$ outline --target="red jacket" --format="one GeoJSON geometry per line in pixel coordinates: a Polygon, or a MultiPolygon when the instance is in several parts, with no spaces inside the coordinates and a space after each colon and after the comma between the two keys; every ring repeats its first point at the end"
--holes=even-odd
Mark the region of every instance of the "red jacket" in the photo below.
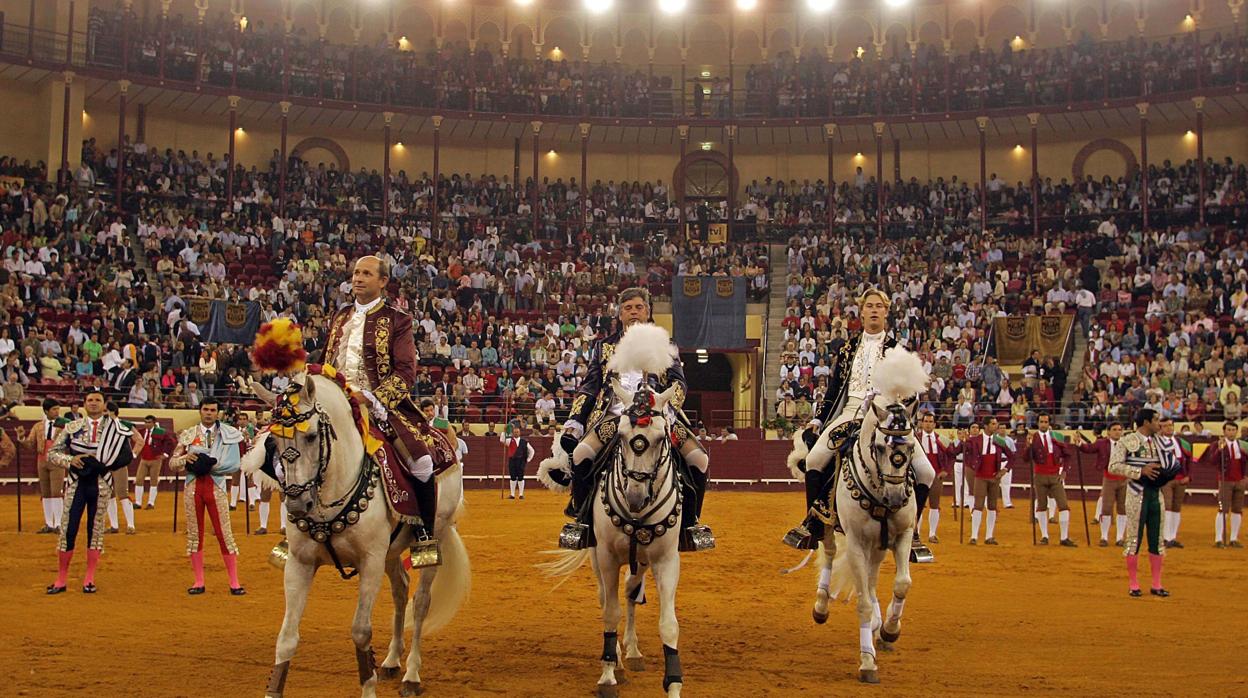
{"type": "Polygon", "coordinates": [[[950,473],[953,455],[947,445],[943,443],[934,430],[930,436],[935,445],[935,450],[930,450],[929,435],[919,430],[915,434],[921,448],[929,460],[934,469],[939,473],[950,473]]]}
{"type": "Polygon", "coordinates": [[[964,460],[964,468],[970,468],[978,478],[988,478],[995,477],[998,471],[1002,470],[1003,458],[1012,456],[1016,453],[1008,447],[993,443],[993,449],[996,453],[996,458],[985,458],[983,453],[985,434],[969,437],[961,446],[964,460]]]}
{"type": "Polygon", "coordinates": [[[172,433],[153,434],[149,443],[147,430],[136,429],[135,433],[142,444],[140,455],[140,460],[157,460],[169,456],[176,446],[176,440],[172,433]]]}
{"type": "Polygon", "coordinates": [[[1035,473],[1041,475],[1056,475],[1060,473],[1065,463],[1065,459],[1073,450],[1069,444],[1052,437],[1050,431],[1050,441],[1053,449],[1051,455],[1046,446],[1041,433],[1037,431],[1030,437],[1027,451],[1027,455],[1034,467],[1035,473]]]}
{"type": "Polygon", "coordinates": [[[1083,453],[1097,455],[1097,467],[1103,473],[1105,478],[1112,480],[1122,480],[1126,478],[1110,473],[1108,469],[1111,449],[1111,443],[1107,437],[1102,437],[1090,444],[1079,444],[1078,449],[1083,453]]]}
{"type": "Polygon", "coordinates": [[[1245,478],[1245,459],[1248,455],[1240,445],[1239,456],[1235,458],[1225,439],[1220,439],[1217,443],[1216,448],[1212,447],[1206,449],[1205,453],[1201,457],[1200,462],[1205,465],[1211,465],[1215,467],[1218,481],[1236,482],[1245,478]]]}

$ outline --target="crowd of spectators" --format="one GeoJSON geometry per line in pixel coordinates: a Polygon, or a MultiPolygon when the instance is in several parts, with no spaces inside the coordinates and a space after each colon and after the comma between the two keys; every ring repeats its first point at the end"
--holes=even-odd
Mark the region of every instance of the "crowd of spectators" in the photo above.
{"type": "Polygon", "coordinates": [[[829,61],[818,46],[800,55],[780,50],[763,63],[737,66],[736,75],[690,76],[684,87],[674,66],[636,67],[621,63],[527,58],[527,47],[516,47],[505,57],[499,47],[479,44],[473,52],[460,40],[418,47],[385,35],[355,47],[323,41],[301,26],[288,35],[280,24],[248,23],[241,32],[225,12],[199,23],[175,13],[163,25],[151,15],[125,17],[122,10],[92,6],[88,22],[88,61],[105,66],[127,65],[132,70],[176,80],[301,96],[380,104],[490,112],[623,117],[815,117],[931,113],[1099,101],[1185,91],[1196,85],[1227,86],[1247,78],[1248,46],[1244,37],[1213,30],[1176,36],[1098,42],[1083,33],[1068,47],[1024,50],[1005,40],[999,47],[947,54],[942,46],[920,42],[913,48],[892,42],[881,56],[869,49],[848,61],[829,61]]]}

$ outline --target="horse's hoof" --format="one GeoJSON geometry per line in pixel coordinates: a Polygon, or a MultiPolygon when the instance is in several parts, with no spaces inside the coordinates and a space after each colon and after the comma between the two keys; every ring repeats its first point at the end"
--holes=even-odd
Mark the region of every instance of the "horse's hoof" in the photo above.
{"type": "Polygon", "coordinates": [[[817,609],[812,609],[812,618],[816,624],[825,624],[829,617],[829,612],[825,610],[826,611],[821,612],[817,609]]]}
{"type": "Polygon", "coordinates": [[[423,691],[421,682],[404,681],[401,683],[400,696],[405,698],[413,696],[417,696],[421,695],[423,691]]]}
{"type": "Polygon", "coordinates": [[[643,657],[634,657],[630,658],[625,658],[625,667],[628,671],[641,672],[645,672],[645,663],[643,657]]]}
{"type": "Polygon", "coordinates": [[[888,643],[894,643],[899,639],[901,632],[900,627],[895,633],[891,633],[883,629],[879,632],[881,640],[888,643]]]}
{"type": "Polygon", "coordinates": [[[400,675],[401,667],[386,667],[382,666],[377,668],[377,677],[379,681],[385,681],[397,679],[400,675]]]}
{"type": "Polygon", "coordinates": [[[609,685],[603,684],[597,685],[597,694],[598,698],[618,698],[619,694],[619,688],[618,684],[609,685]]]}
{"type": "Polygon", "coordinates": [[[667,688],[667,698],[678,698],[680,697],[683,684],[682,682],[674,682],[667,688]]]}
{"type": "Polygon", "coordinates": [[[860,682],[868,684],[878,684],[880,683],[877,670],[860,670],[859,677],[860,682]]]}

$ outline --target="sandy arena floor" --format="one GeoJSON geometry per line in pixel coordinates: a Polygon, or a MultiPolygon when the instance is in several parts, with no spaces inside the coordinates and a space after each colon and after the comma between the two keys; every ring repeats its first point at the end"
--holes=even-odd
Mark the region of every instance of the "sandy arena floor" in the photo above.
{"type": "MultiPolygon", "coordinates": [[[[1025,507],[1002,513],[998,548],[958,546],[958,523],[947,509],[934,565],[916,566],[902,637],[895,651],[880,653],[881,688],[856,683],[856,618],[851,607],[836,605],[826,627],[810,620],[815,574],[809,569],[787,577],[778,572],[799,558],[778,540],[797,517],[800,494],[711,493],[705,516],[718,535],[719,550],[684,557],[678,607],[687,696],[876,694],[1003,695],[1248,695],[1238,632],[1246,609],[1241,592],[1248,569],[1248,551],[1212,549],[1213,512],[1207,507],[1187,508],[1181,537],[1189,546],[1169,556],[1166,583],[1174,597],[1129,599],[1120,549],[1085,548],[1081,521],[1074,526],[1080,549],[1032,548],[1025,507]]],[[[0,694],[30,696],[217,696],[262,694],[283,609],[281,576],[265,560],[278,535],[244,537],[244,511],[233,514],[243,552],[240,566],[247,597],[229,597],[219,557],[209,552],[208,594],[193,598],[184,593],[191,579],[182,533],[170,532],[172,498],[166,492],[155,511],[139,512],[138,536],[108,535],[94,598],[79,593],[85,554],[75,558],[68,593],[50,598],[42,592],[55,574],[54,535],[15,534],[15,497],[1,498],[0,623],[6,630],[0,653],[8,684],[0,694]]],[[[597,682],[601,629],[591,572],[586,568],[555,594],[531,566],[552,543],[561,523],[561,498],[532,489],[526,501],[501,500],[496,490],[468,492],[468,517],[460,524],[474,565],[472,596],[452,626],[426,643],[424,678],[427,696],[586,696],[597,682]]],[[[302,626],[302,641],[286,687],[289,696],[358,696],[349,627],[356,587],[322,568],[302,626]]],[[[655,605],[639,610],[639,630],[650,671],[628,674],[623,696],[660,695],[661,663],[655,605]]],[[[384,589],[376,608],[374,643],[380,659],[389,640],[390,596],[384,589]]],[[[24,499],[27,531],[37,528],[38,499],[24,499]]],[[[398,695],[396,682],[379,686],[379,695],[398,695]]],[[[891,581],[891,563],[885,563],[880,588],[891,581]]]]}

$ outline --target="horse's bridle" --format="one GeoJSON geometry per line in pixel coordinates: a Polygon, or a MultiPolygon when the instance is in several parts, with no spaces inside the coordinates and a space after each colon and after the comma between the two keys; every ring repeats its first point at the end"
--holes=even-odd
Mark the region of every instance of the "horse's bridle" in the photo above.
{"type": "MultiPolygon", "coordinates": [[[[314,490],[318,507],[326,509],[342,506],[351,495],[355,488],[330,503],[321,502],[320,488],[333,453],[333,443],[337,437],[329,416],[318,403],[313,403],[313,409],[298,411],[289,393],[280,399],[274,409],[273,422],[279,429],[270,429],[276,437],[279,430],[291,435],[285,438],[295,439],[294,434],[308,431],[307,424],[314,415],[317,419],[316,430],[318,443],[317,468],[315,475],[303,483],[288,484],[286,466],[279,477],[279,484],[286,498],[297,497],[310,490],[314,490]]],[[[302,452],[293,445],[289,445],[279,453],[279,458],[287,465],[292,464],[302,456],[302,452]]]]}

